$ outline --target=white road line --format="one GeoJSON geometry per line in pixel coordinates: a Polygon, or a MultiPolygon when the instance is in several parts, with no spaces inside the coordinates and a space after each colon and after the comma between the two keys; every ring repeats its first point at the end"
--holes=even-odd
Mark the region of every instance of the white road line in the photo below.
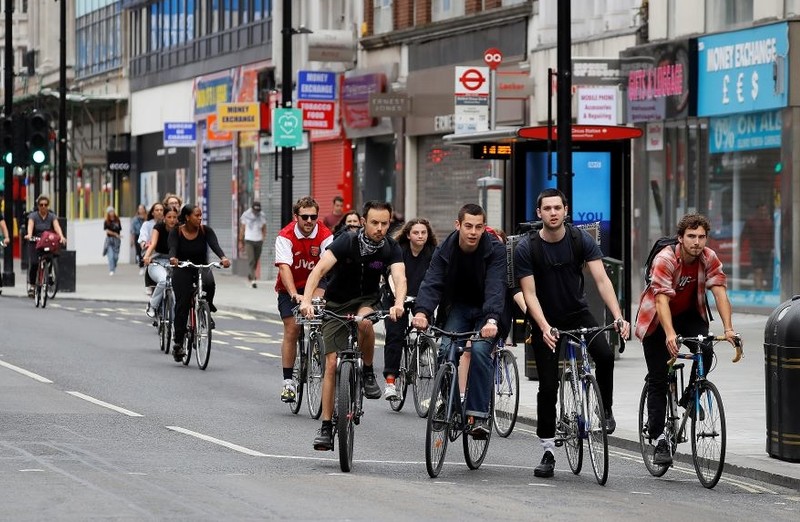
{"type": "Polygon", "coordinates": [[[135,417],[141,417],[144,415],[123,408],[100,400],[76,391],[67,391],[67,393],[76,397],[123,414],[128,416],[135,417]]]}
{"type": "Polygon", "coordinates": [[[271,358],[281,358],[281,355],[277,355],[269,353],[263,352],[259,352],[259,356],[260,355],[271,358]]]}
{"type": "Polygon", "coordinates": [[[552,488],[557,486],[553,484],[535,483],[529,483],[528,486],[539,487],[547,487],[552,488]]]}
{"type": "Polygon", "coordinates": [[[0,361],[0,366],[7,368],[14,371],[31,378],[37,381],[48,384],[52,384],[54,382],[50,380],[37,374],[16,366],[1,360],[0,361]]]}
{"type": "Polygon", "coordinates": [[[240,350],[247,351],[254,351],[254,349],[246,346],[238,345],[234,345],[233,347],[240,350]]]}
{"type": "Polygon", "coordinates": [[[641,495],[651,495],[651,493],[649,492],[631,491],[630,494],[641,495]]]}
{"type": "Polygon", "coordinates": [[[206,435],[183,428],[175,426],[166,426],[167,429],[181,433],[209,442],[231,449],[238,452],[253,456],[262,457],[266,457],[269,456],[260,452],[219,439],[206,435]]]}
{"type": "Polygon", "coordinates": [[[229,345],[230,343],[216,339],[212,339],[212,342],[217,344],[224,345],[229,345]]]}

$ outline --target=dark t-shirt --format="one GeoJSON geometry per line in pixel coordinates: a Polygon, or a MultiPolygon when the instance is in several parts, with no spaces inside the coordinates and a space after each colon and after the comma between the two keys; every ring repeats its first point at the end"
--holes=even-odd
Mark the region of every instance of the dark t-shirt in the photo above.
{"type": "Polygon", "coordinates": [[[407,295],[412,296],[416,296],[418,292],[431,261],[432,249],[423,249],[416,258],[412,253],[410,248],[402,248],[407,284],[407,295]]]}
{"type": "Polygon", "coordinates": [[[451,267],[453,271],[452,280],[459,281],[452,290],[452,302],[467,305],[467,306],[480,308],[485,300],[484,289],[475,275],[484,270],[483,265],[483,256],[478,251],[467,253],[459,250],[452,258],[451,267]]]}
{"type": "Polygon", "coordinates": [[[195,238],[190,240],[180,232],[180,226],[173,228],[169,235],[169,254],[170,258],[174,257],[181,261],[189,261],[195,264],[208,264],[208,251],[209,247],[220,258],[224,257],[224,253],[220,247],[215,233],[211,227],[204,225],[195,238]]]}
{"type": "Polygon", "coordinates": [[[116,233],[120,233],[121,231],[121,222],[119,221],[104,221],[104,230],[109,230],[116,233]]]}
{"type": "Polygon", "coordinates": [[[33,211],[29,214],[28,218],[33,220],[33,236],[41,236],[42,233],[46,231],[52,231],[54,228],[53,223],[56,219],[55,213],[51,211],[48,212],[45,218],[41,217],[38,211],[33,211]]]}
{"type": "Polygon", "coordinates": [[[695,262],[690,264],[683,263],[681,266],[680,278],[677,285],[675,297],[670,300],[670,310],[673,316],[679,315],[689,310],[697,311],[697,298],[698,292],[697,288],[698,282],[698,273],[700,266],[700,262],[695,262]]]}
{"type": "Polygon", "coordinates": [[[392,264],[404,262],[401,249],[394,239],[387,237],[384,246],[372,255],[362,257],[359,249],[358,238],[356,234],[342,234],[331,243],[328,249],[335,257],[337,261],[330,272],[325,297],[331,301],[338,303],[343,303],[359,297],[373,294],[377,295],[381,276],[387,273],[392,264]]]}
{"type": "Polygon", "coordinates": [[[154,250],[156,253],[160,254],[169,255],[169,233],[164,222],[158,222],[153,228],[154,232],[156,229],[158,232],[158,240],[154,250]]]}
{"type": "MultiPolygon", "coordinates": [[[[577,271],[572,252],[572,239],[568,230],[564,237],[556,243],[548,243],[540,238],[535,240],[541,241],[545,264],[542,271],[545,277],[535,277],[536,295],[540,302],[546,318],[549,321],[589,309],[582,287],[582,274],[577,271]]],[[[520,279],[534,274],[531,246],[532,239],[527,238],[518,244],[514,255],[516,275],[520,279]]],[[[587,232],[581,231],[581,236],[583,243],[584,261],[591,261],[602,258],[603,254],[596,243],[587,232]]]]}

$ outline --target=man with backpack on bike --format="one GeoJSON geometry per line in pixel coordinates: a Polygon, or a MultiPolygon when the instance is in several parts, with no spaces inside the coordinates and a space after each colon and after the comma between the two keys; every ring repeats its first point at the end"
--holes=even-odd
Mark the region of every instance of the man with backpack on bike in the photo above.
{"type": "MultiPolygon", "coordinates": [[[[588,307],[583,284],[583,266],[588,267],[603,301],[618,322],[617,328],[622,338],[628,338],[630,325],[624,319],[615,291],[602,262],[602,253],[594,239],[586,232],[566,223],[568,208],[565,195],[557,189],[546,189],[539,194],[537,201],[537,215],[542,221],[542,228],[530,234],[527,240],[520,241],[515,252],[514,268],[522,290],[531,323],[531,340],[539,377],[539,390],[537,395],[538,435],[544,451],[541,463],[533,470],[536,477],[553,477],[555,462],[554,456],[559,362],[560,354],[558,339],[550,330],[554,327],[561,330],[599,326],[588,307]]],[[[612,411],[614,354],[605,337],[600,334],[587,348],[596,366],[596,376],[605,410],[607,433],[613,433],[616,426],[612,411]]]]}
{"type": "MultiPolygon", "coordinates": [[[[653,462],[658,465],[670,465],[673,459],[664,432],[667,392],[668,361],[677,355],[680,347],[675,339],[679,336],[693,336],[708,333],[711,318],[706,295],[707,290],[712,291],[724,328],[724,335],[731,344],[736,346],[736,333],[732,326],[732,310],[726,289],[726,278],[721,262],[715,252],[706,246],[710,224],[704,216],[697,214],[688,214],[681,219],[677,228],[677,242],[663,247],[653,258],[651,267],[646,267],[649,283],[642,292],[634,333],[642,342],[647,367],[648,397],[648,437],[656,441],[653,462]]],[[[708,372],[711,368],[713,350],[711,346],[703,348],[703,363],[708,372]]],[[[694,371],[680,402],[683,406],[687,405],[693,383],[694,371]]]]}

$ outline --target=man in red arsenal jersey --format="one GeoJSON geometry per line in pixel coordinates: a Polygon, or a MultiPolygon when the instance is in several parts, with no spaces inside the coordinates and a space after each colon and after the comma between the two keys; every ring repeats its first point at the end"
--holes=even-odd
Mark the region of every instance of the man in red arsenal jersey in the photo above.
{"type": "MultiPolygon", "coordinates": [[[[293,207],[294,220],[285,226],[278,234],[275,245],[275,264],[279,271],[276,286],[279,312],[283,322],[282,363],[284,384],[280,399],[284,402],[295,402],[296,384],[292,378],[298,338],[300,330],[291,309],[300,302],[308,276],[320,258],[322,253],[332,241],[332,232],[322,223],[318,222],[319,205],[312,197],[303,197],[293,207]]],[[[322,295],[325,289],[319,289],[315,295],[322,295]]]]}

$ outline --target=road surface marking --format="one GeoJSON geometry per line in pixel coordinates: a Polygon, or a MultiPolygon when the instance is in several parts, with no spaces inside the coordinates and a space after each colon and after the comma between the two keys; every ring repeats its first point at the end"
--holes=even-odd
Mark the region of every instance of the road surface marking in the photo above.
{"type": "Polygon", "coordinates": [[[76,391],[67,391],[67,393],[76,397],[123,414],[128,416],[135,417],[142,417],[143,415],[106,402],[100,400],[76,391]]]}
{"type": "Polygon", "coordinates": [[[167,429],[181,433],[209,442],[231,449],[238,452],[253,456],[262,457],[267,457],[268,455],[262,453],[242,446],[206,435],[183,428],[175,426],[166,426],[167,429]]]}
{"type": "Polygon", "coordinates": [[[232,347],[245,351],[254,351],[254,349],[246,346],[239,345],[235,345],[232,347]]]}
{"type": "Polygon", "coordinates": [[[269,353],[263,352],[259,352],[259,356],[260,355],[271,358],[281,358],[281,355],[277,355],[269,353]]]}
{"type": "Polygon", "coordinates": [[[48,384],[52,384],[54,382],[50,380],[37,374],[16,366],[1,360],[0,361],[0,365],[14,371],[31,378],[37,381],[48,384]]]}
{"type": "Polygon", "coordinates": [[[651,493],[649,492],[632,491],[629,493],[633,494],[638,495],[651,495],[651,493]]]}
{"type": "Polygon", "coordinates": [[[224,345],[229,345],[230,343],[216,339],[213,339],[212,342],[217,344],[224,345]]]}

